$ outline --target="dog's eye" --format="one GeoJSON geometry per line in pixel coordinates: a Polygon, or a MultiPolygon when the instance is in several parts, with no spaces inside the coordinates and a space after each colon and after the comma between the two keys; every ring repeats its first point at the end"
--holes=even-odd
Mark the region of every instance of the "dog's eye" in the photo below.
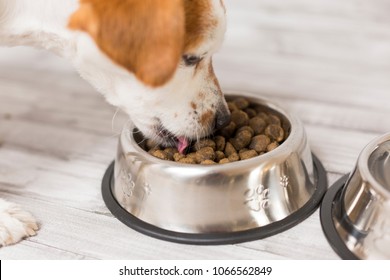
{"type": "Polygon", "coordinates": [[[186,66],[193,66],[199,63],[202,59],[200,56],[192,55],[183,55],[183,60],[186,66]]]}

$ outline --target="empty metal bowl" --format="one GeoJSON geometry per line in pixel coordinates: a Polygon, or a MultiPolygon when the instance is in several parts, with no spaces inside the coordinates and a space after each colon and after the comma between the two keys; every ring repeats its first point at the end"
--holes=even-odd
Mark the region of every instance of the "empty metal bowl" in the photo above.
{"type": "Polygon", "coordinates": [[[278,106],[255,95],[254,94],[227,94],[227,100],[240,96],[246,97],[249,101],[263,107],[265,111],[278,115],[289,133],[287,139],[276,149],[257,157],[237,162],[209,166],[190,164],[183,164],[159,159],[150,155],[141,147],[144,139],[139,133],[133,133],[134,125],[126,126],[121,134],[115,163],[108,168],[102,183],[103,197],[107,206],[116,217],[130,227],[147,235],[174,242],[194,244],[229,244],[253,240],[266,237],[290,228],[310,215],[318,206],[327,188],[327,182],[325,172],[320,162],[311,153],[303,126],[295,116],[291,115],[278,106]]]}
{"type": "Polygon", "coordinates": [[[321,207],[321,221],[324,232],[329,242],[337,253],[343,258],[348,259],[390,259],[390,132],[371,141],[363,150],[359,157],[355,168],[351,174],[345,176],[335,183],[327,193],[321,207]]]}

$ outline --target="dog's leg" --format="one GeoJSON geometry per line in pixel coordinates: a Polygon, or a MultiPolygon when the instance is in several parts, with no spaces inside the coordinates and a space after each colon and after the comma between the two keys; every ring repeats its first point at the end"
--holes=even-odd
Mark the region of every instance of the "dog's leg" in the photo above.
{"type": "Polygon", "coordinates": [[[20,206],[10,202],[0,199],[0,246],[4,246],[9,245],[16,243],[26,237],[35,235],[37,230],[38,230],[38,226],[33,216],[29,213],[23,210],[20,206]]]}

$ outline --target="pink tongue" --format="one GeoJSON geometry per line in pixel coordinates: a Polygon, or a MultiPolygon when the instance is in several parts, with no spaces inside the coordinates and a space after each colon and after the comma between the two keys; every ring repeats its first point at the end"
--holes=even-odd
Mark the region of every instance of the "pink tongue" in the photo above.
{"type": "Polygon", "coordinates": [[[182,137],[178,137],[178,141],[177,148],[180,153],[183,154],[184,150],[188,147],[189,144],[187,139],[186,138],[181,136],[182,137]]]}

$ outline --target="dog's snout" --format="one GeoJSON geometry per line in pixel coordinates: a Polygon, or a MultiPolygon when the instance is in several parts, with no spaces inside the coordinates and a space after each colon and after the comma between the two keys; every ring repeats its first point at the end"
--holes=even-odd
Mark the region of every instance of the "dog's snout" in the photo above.
{"type": "Polygon", "coordinates": [[[215,129],[217,130],[222,128],[229,124],[231,117],[230,111],[228,109],[224,103],[223,105],[221,105],[218,111],[217,111],[215,123],[215,129]]]}

